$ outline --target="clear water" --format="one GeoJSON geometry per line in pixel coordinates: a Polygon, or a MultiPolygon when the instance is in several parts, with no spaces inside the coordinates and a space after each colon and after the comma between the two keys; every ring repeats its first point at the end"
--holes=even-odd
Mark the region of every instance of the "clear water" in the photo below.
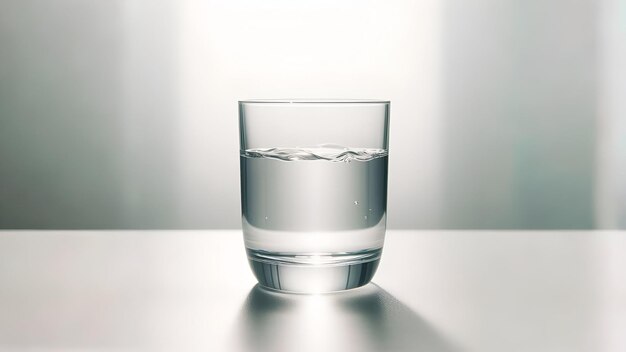
{"type": "Polygon", "coordinates": [[[330,264],[347,260],[345,254],[355,253],[382,248],[385,230],[387,191],[387,169],[388,159],[386,150],[350,148],[334,145],[323,145],[315,147],[297,148],[248,149],[240,155],[241,173],[243,225],[246,247],[254,252],[269,253],[279,253],[295,263],[304,264],[313,264],[317,261],[330,264]]]}

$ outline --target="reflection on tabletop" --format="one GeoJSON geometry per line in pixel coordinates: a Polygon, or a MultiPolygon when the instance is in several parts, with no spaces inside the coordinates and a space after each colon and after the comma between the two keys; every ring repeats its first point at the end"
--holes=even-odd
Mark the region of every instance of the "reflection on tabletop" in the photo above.
{"type": "Polygon", "coordinates": [[[316,295],[283,294],[267,290],[258,285],[251,289],[243,305],[231,339],[233,349],[243,351],[387,351],[451,351],[458,350],[426,321],[412,310],[383,289],[373,283],[361,288],[344,292],[316,295]]]}

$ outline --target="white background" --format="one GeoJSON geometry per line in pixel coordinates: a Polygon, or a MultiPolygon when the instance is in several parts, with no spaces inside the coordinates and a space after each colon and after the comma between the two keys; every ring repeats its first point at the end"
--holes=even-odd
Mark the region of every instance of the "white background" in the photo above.
{"type": "Polygon", "coordinates": [[[559,228],[626,227],[626,108],[622,97],[626,92],[626,5],[618,0],[590,1],[423,1],[141,1],[58,0],[54,2],[14,0],[0,3],[0,228],[235,228],[240,227],[237,112],[238,98],[371,98],[392,100],[388,224],[392,228],[559,228]]]}

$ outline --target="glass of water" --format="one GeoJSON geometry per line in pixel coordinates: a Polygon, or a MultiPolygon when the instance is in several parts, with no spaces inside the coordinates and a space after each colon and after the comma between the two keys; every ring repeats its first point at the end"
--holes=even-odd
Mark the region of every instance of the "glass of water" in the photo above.
{"type": "Polygon", "coordinates": [[[375,100],[248,100],[239,102],[242,224],[247,255],[252,269],[260,284],[267,288],[288,292],[313,293],[339,291],[366,285],[374,275],[382,253],[386,223],[389,114],[391,102],[375,100]]]}

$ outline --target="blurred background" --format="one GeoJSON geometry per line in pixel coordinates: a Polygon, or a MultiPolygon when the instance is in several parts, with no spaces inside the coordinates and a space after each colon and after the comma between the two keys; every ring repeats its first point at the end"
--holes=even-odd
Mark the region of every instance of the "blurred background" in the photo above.
{"type": "Polygon", "coordinates": [[[0,5],[0,227],[44,229],[195,228],[240,228],[237,100],[249,98],[370,98],[392,100],[388,222],[389,228],[512,229],[561,229],[626,228],[626,0],[531,0],[317,1],[67,0],[1,0],[0,5]]]}

